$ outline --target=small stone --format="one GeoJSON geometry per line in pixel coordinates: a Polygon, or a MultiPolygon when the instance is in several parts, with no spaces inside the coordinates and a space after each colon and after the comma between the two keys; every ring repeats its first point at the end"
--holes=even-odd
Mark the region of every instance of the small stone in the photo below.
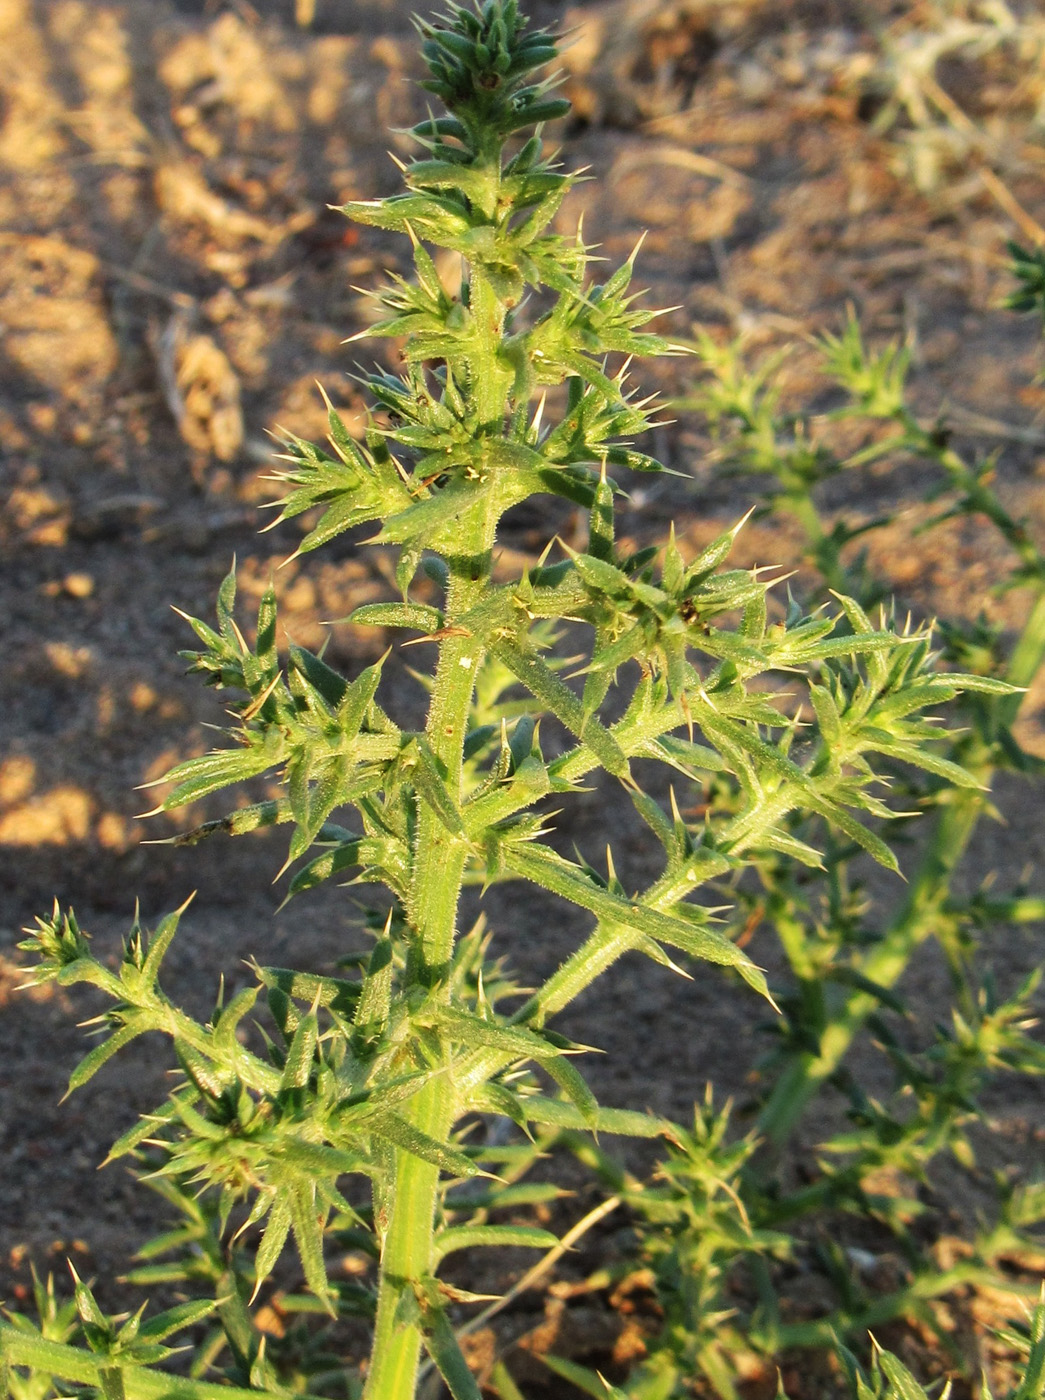
{"type": "Polygon", "coordinates": [[[69,574],[63,579],[62,586],[65,593],[72,598],[83,599],[90,597],[94,590],[94,578],[86,572],[74,572],[69,574]]]}

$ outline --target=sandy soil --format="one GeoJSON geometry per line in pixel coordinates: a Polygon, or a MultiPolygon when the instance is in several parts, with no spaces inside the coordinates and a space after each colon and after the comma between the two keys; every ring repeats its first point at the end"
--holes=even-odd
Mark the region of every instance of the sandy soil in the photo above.
{"type": "MultiPolygon", "coordinates": [[[[110,1278],[156,1223],[155,1203],[117,1168],[92,1175],[110,1141],[163,1092],[164,1047],[138,1049],[61,1108],[57,1102],[82,1046],[83,998],[18,994],[17,929],[56,896],[111,950],[139,898],[149,920],[199,891],[168,964],[171,994],[204,1011],[220,975],[246,979],[240,959],[325,966],[354,943],[352,906],[336,891],[278,915],[278,844],[264,838],[185,851],[141,843],[177,829],[164,818],[141,824],[142,785],[207,742],[201,725],[221,718],[215,698],[184,677],[177,653],[190,637],[171,605],[209,617],[217,584],[236,555],[243,598],[256,597],[299,537],[290,525],[259,537],[257,506],[270,497],[271,430],[324,434],[317,380],[350,420],[362,410],[342,340],[366,323],[362,286],[403,265],[404,249],[380,232],[350,227],[326,206],[394,189],[401,129],[421,111],[408,9],[398,0],[318,0],[312,29],[296,28],[289,0],[197,4],[195,0],[0,0],[0,446],[2,450],[0,742],[0,1102],[0,1297],[23,1297],[29,1259],[82,1253],[85,1271],[110,1278]]],[[[998,474],[1007,501],[1041,524],[1045,471],[1037,328],[998,309],[1005,288],[1004,238],[1020,232],[971,170],[936,196],[918,192],[868,121],[869,16],[888,20],[897,6],[829,0],[675,6],[660,13],[630,0],[565,11],[578,36],[565,62],[578,116],[561,133],[565,162],[594,169],[568,210],[616,261],[649,229],[639,268],[672,331],[744,332],[755,349],[798,341],[787,375],[796,397],[811,383],[802,335],[836,327],[851,301],[871,334],[913,337],[915,401],[926,414],[946,403],[968,450],[1001,444],[998,474]]],[[[684,987],[648,963],[627,965],[569,1015],[566,1030],[609,1051],[592,1070],[605,1100],[685,1116],[709,1077],[726,1093],[741,1089],[760,1046],[748,1000],[709,971],[684,987]]],[[[921,478],[895,470],[833,484],[830,505],[862,514],[905,508],[873,559],[904,605],[945,615],[970,614],[1006,563],[974,526],[916,541],[921,478]]],[[[683,414],[654,446],[686,478],[645,484],[626,523],[635,538],[657,538],[670,518],[691,549],[747,508],[744,487],[715,479],[700,422],[683,414]]],[[[318,644],[325,620],[388,592],[389,560],[343,539],[311,563],[276,573],[282,614],[297,641],[318,644]]],[[[1039,788],[1007,783],[998,806],[1019,819],[982,832],[966,878],[1040,876],[1039,788]]],[[[510,903],[496,890],[485,907],[524,981],[555,965],[578,933],[570,919],[510,903]]],[[[597,792],[582,811],[577,841],[597,852],[611,836],[637,875],[652,858],[637,832],[609,817],[597,792]]],[[[514,521],[504,545],[520,553],[575,522],[556,505],[514,521]]],[[[801,563],[788,530],[767,522],[746,533],[743,559],[801,563]]],[[[384,650],[382,634],[335,628],[328,654],[351,670],[384,650]]],[[[1005,983],[1041,960],[1039,932],[998,935],[1005,983]]],[[[987,122],[999,100],[990,74],[951,73],[953,93],[987,122]]],[[[1045,219],[1040,164],[1015,162],[1007,188],[1031,217],[1045,219]]],[[[1027,1089],[1001,1107],[1016,1139],[1032,1140],[1043,1106],[1027,1089]]],[[[688,367],[674,360],[643,375],[669,395],[685,390],[688,367]]],[[[420,693],[393,657],[392,692],[416,711],[420,693]]],[[[987,601],[1001,621],[1018,626],[1023,600],[1016,593],[987,601]]],[[[940,973],[928,959],[917,971],[913,995],[930,996],[940,973]]],[[[1035,693],[1024,732],[1037,745],[1035,693]]],[[[547,0],[537,18],[561,17],[547,0]]]]}

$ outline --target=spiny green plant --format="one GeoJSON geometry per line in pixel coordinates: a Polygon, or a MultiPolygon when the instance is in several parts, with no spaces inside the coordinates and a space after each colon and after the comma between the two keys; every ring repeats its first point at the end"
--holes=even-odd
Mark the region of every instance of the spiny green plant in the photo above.
{"type": "MultiPolygon", "coordinates": [[[[677,1134],[651,1180],[639,1181],[595,1145],[567,1142],[631,1208],[639,1239],[637,1259],[621,1260],[620,1272],[651,1267],[663,1324],[624,1389],[635,1400],[683,1394],[692,1376],[703,1376],[718,1395],[735,1400],[738,1372],[754,1358],[766,1364],[792,1347],[833,1350],[837,1339],[861,1345],[868,1329],[902,1317],[935,1330],[945,1351],[952,1342],[937,1300],[976,1287],[1026,1292],[1010,1265],[1038,1257],[1045,1206],[1043,1184],[985,1172],[979,1164],[985,1094],[999,1077],[1045,1073],[1045,1048],[1035,1036],[1038,974],[1002,995],[980,945],[1002,925],[1033,925],[1045,919],[1045,900],[1022,889],[968,888],[961,869],[983,818],[993,814],[989,791],[998,773],[1041,774],[1041,761],[1021,749],[1013,730],[1018,694],[960,699],[964,725],[936,755],[977,775],[980,786],[955,791],[944,769],[894,774],[906,802],[928,817],[909,882],[896,897],[867,888],[856,845],[836,834],[826,841],[821,869],[769,854],[753,861],[755,878],[722,893],[735,901],[726,928],[775,936],[790,978],[773,986],[781,1011],[746,1110],[746,1135],[729,1134],[730,1113],[707,1100],[691,1132],[677,1134]],[[944,1268],[933,1252],[932,1193],[945,1166],[966,1176],[985,1204],[960,1257],[944,1268]],[[933,1005],[933,1026],[919,1028],[906,999],[903,976],[926,940],[935,941],[950,975],[951,1003],[933,1005]],[[787,1317],[787,1274],[797,1265],[820,1276],[824,1301],[816,1315],[797,1321],[787,1317]],[[842,1109],[847,1125],[825,1133],[812,1156],[800,1136],[811,1106],[821,1115],[842,1109]],[[850,1053],[860,1032],[868,1032],[879,1063],[850,1053]],[[876,1279],[868,1239],[888,1265],[876,1279]]],[[[970,461],[953,446],[946,422],[920,423],[907,403],[907,350],[895,344],[871,351],[852,316],[839,336],[825,337],[817,347],[825,384],[836,407],[818,415],[784,409],[779,354],[750,366],[740,346],[699,338],[702,377],[685,406],[701,414],[711,431],[713,469],[754,483],[765,515],[798,523],[811,600],[845,590],[869,606],[887,591],[868,563],[866,544],[893,522],[889,514],[862,521],[823,509],[820,487],[871,463],[918,463],[934,473],[923,539],[959,518],[998,533],[1013,563],[999,588],[1024,592],[1026,621],[1014,641],[982,617],[950,620],[943,632],[950,661],[1025,687],[1045,660],[1045,560],[1026,523],[1011,516],[992,483],[996,454],[970,461]],[[834,449],[839,425],[859,429],[863,444],[843,457],[834,449]]],[[[1011,244],[1018,287],[1006,300],[1010,309],[1042,316],[1045,303],[1040,254],[1011,244]]],[[[706,780],[699,798],[714,823],[744,801],[735,777],[720,772],[706,780]]],[[[786,818],[792,839],[804,839],[809,817],[796,809],[786,818]]]]}
{"type": "MultiPolygon", "coordinates": [[[[954,447],[946,420],[923,424],[907,402],[908,351],[895,344],[873,353],[865,345],[857,322],[851,317],[840,337],[824,337],[821,348],[828,381],[843,394],[843,404],[823,417],[821,430],[839,422],[863,424],[868,441],[848,457],[838,457],[808,415],[780,414],[776,389],[762,371],[746,377],[733,349],[700,344],[709,376],[690,404],[707,415],[717,438],[721,467],[767,479],[772,508],[796,519],[805,537],[807,560],[820,576],[820,590],[846,589],[867,604],[883,595],[883,585],[868,574],[864,548],[870,536],[892,523],[890,514],[859,522],[829,516],[818,503],[818,487],[838,473],[888,461],[916,461],[932,467],[936,478],[927,492],[937,511],[921,528],[922,536],[956,518],[969,517],[994,530],[1014,562],[998,589],[1022,589],[1027,600],[1025,622],[1014,644],[982,615],[968,622],[954,619],[942,630],[949,660],[1013,685],[1010,694],[962,702],[963,731],[949,744],[947,756],[979,779],[960,793],[949,792],[943,769],[930,776],[928,789],[905,785],[923,809],[934,809],[931,838],[889,926],[864,947],[844,950],[868,988],[850,985],[845,1014],[828,1029],[811,1023],[796,1038],[759,1124],[775,1143],[784,1141],[818,1088],[838,1070],[857,1032],[880,1003],[873,988],[891,989],[902,975],[917,944],[934,935],[947,947],[955,977],[961,977],[961,948],[970,949],[970,934],[990,920],[1024,922],[1041,918],[1041,901],[988,899],[985,891],[963,904],[953,900],[951,884],[981,818],[991,812],[989,788],[998,771],[1035,772],[1040,765],[1013,736],[1022,690],[1031,684],[1045,658],[1045,557],[1027,524],[1011,515],[994,486],[996,453],[968,460],[954,447]]],[[[831,876],[830,928],[840,931],[865,917],[853,904],[855,886],[843,863],[831,876]]],[[[808,994],[841,949],[792,944],[788,959],[808,994]]],[[[1015,310],[1040,310],[1041,292],[1035,257],[1013,245],[1020,288],[1008,301],[1015,310]]],[[[972,1018],[977,993],[974,986],[962,1009],[972,1018]]],[[[784,928],[778,929],[783,945],[790,943],[784,928]]],[[[781,907],[795,908],[790,894],[781,907]]]]}
{"type": "Polygon", "coordinates": [[[402,368],[368,375],[375,411],[360,442],[330,408],[330,450],[289,437],[281,522],[312,513],[297,553],[308,554],[354,526],[377,524],[371,543],[394,548],[400,600],[357,608],[348,622],[411,631],[434,650],[424,728],[401,727],[382,700],[382,660],[348,679],[304,647],[279,648],[275,593],[265,592],[250,640],[235,618],[235,575],[219,591],[216,628],[196,619],[192,669],[232,698],[229,743],[174,768],[164,811],[269,773],[285,794],[197,828],[183,840],[289,825],[290,897],[338,876],[384,889],[369,920],[370,952],[339,977],[268,967],[202,1024],[170,1003],[159,977],[182,911],[167,916],[150,937],[136,920],[115,971],[95,956],[71,912],[42,918],[26,943],[34,981],[93,985],[109,999],[101,1040],[71,1076],[75,1089],[138,1035],[157,1030],[171,1038],[181,1075],[168,1099],[114,1144],[112,1157],[138,1156],[168,1188],[184,1219],[170,1248],[199,1250],[195,1282],[209,1293],[184,1314],[118,1323],[77,1284],[83,1346],[4,1323],[0,1343],[15,1386],[85,1384],[116,1400],[178,1392],[188,1398],[333,1385],[375,1400],[413,1397],[423,1350],[457,1400],[479,1400],[453,1326],[474,1295],[439,1278],[441,1261],[464,1248],[555,1245],[547,1230],[488,1219],[534,1190],[518,1178],[535,1153],[525,1135],[547,1127],[672,1136],[675,1127],[647,1114],[600,1107],[550,1020],[630,950],[673,968],[676,959],[712,961],[766,993],[765,977],[716,921],[717,881],[768,859],[817,868],[835,842],[853,843],[892,870],[897,859],[877,828],[891,817],[878,778],[901,760],[965,791],[979,780],[937,752],[947,732],[928,714],[963,691],[1007,696],[1007,681],[937,670],[928,631],[873,621],[853,597],[811,614],[773,603],[773,571],[725,568],[735,529],[688,561],[674,541],[630,554],[614,541],[615,473],[659,469],[631,440],[650,425],[653,405],[629,388],[630,361],[679,348],[642,328],[654,318],[630,290],[634,258],[598,282],[591,248],[552,225],[575,178],[544,153],[539,126],[567,108],[535,74],[555,56],[553,36],[528,30],[512,0],[419,23],[430,91],[446,108],[412,128],[420,154],[403,168],[404,193],[345,206],[347,216],[410,238],[416,277],[391,280],[370,333],[399,342],[402,368]],[[458,908],[464,882],[524,881],[586,911],[596,927],[536,991],[523,995],[490,960],[482,933],[459,937],[458,908]],[[372,1313],[370,1358],[288,1371],[257,1325],[256,1300],[292,1243],[313,1305],[334,1317],[372,1313]],[[601,772],[619,802],[631,803],[662,850],[663,872],[643,889],[559,852],[551,837],[558,809],[601,772]],[[541,493],[562,497],[588,514],[586,548],[555,544],[516,577],[494,574],[496,531],[508,510],[541,493]],[[694,824],[641,776],[658,769],[683,781],[732,774],[737,801],[715,820],[694,824]],[[205,1313],[222,1331],[204,1350],[211,1381],[160,1371],[170,1329],[205,1313]],[[375,1290],[348,1290],[328,1273],[326,1253],[346,1240],[378,1262],[375,1290]],[[569,678],[552,648],[566,626],[586,658],[569,678]],[[445,286],[428,247],[460,254],[461,284],[445,286]],[[488,1114],[518,1127],[518,1142],[478,1130],[488,1114]],[[790,821],[800,811],[811,819],[799,837],[790,821]],[[248,1028],[263,998],[268,1019],[248,1028]]]}

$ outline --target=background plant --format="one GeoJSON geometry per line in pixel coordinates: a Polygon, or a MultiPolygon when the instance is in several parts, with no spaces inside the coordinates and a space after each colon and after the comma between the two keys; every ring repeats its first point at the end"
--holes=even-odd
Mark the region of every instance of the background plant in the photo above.
{"type": "Polygon", "coordinates": [[[235,617],[235,575],[221,586],[216,627],[189,619],[202,648],[190,660],[207,682],[234,694],[231,744],[173,769],[164,811],[268,773],[277,775],[286,794],[188,832],[185,842],[288,824],[292,897],[338,875],[377,886],[368,953],[341,977],[259,966],[256,981],[200,1024],[169,1001],[158,978],[182,910],[148,933],[136,920],[115,971],[94,957],[74,916],[56,911],[29,938],[35,980],[93,984],[107,999],[102,1041],[72,1075],[74,1089],[138,1035],[157,1030],[172,1038],[181,1076],[169,1099],[115,1144],[112,1155],[145,1157],[183,1221],[149,1256],[182,1255],[166,1276],[210,1294],[151,1320],[107,1317],[85,1284],[75,1285],[82,1345],[14,1320],[0,1334],[15,1386],[88,1385],[116,1398],[166,1393],[169,1335],[208,1319],[218,1327],[198,1349],[191,1377],[176,1381],[185,1394],[358,1386],[348,1357],[317,1347],[282,1361],[256,1324],[256,1300],[292,1240],[313,1308],[335,1319],[373,1312],[373,1339],[363,1393],[371,1398],[413,1395],[422,1347],[457,1400],[478,1395],[453,1331],[457,1310],[479,1300],[438,1277],[441,1259],[466,1247],[556,1244],[546,1230],[487,1218],[534,1194],[520,1179],[535,1150],[481,1128],[492,1117],[531,1131],[545,1127],[686,1137],[651,1116],[599,1107],[572,1060],[577,1050],[546,1023],[627,951],[718,962],[765,992],[764,976],[714,919],[721,886],[749,868],[829,865],[843,840],[895,870],[897,859],[878,829],[892,812],[873,788],[898,762],[970,791],[979,777],[938,752],[945,732],[922,715],[961,692],[1008,697],[1012,685],[992,675],[937,671],[926,630],[872,621],[857,599],[841,596],[835,616],[776,605],[765,570],[724,569],[734,529],[687,562],[671,538],[660,551],[625,552],[614,543],[614,471],[658,469],[630,440],[650,425],[653,407],[628,387],[630,359],[679,348],[641,329],[654,317],[629,293],[632,261],[595,284],[589,247],[551,227],[571,183],[527,131],[566,110],[532,74],[555,55],[547,33],[527,34],[513,2],[420,24],[431,91],[448,109],[413,128],[423,153],[404,169],[405,194],[346,206],[346,214],[411,238],[417,281],[397,280],[382,293],[375,334],[403,338],[403,371],[367,377],[376,410],[362,442],[330,410],[330,451],[289,438],[281,520],[317,510],[299,552],[308,554],[355,525],[378,523],[377,541],[397,547],[401,600],[357,608],[352,621],[413,631],[436,648],[425,728],[403,728],[380,702],[381,662],[348,680],[302,646],[280,650],[273,590],[264,595],[250,641],[235,617]],[[523,995],[488,958],[482,932],[459,937],[457,904],[464,881],[526,880],[593,915],[595,930],[537,991],[523,995]],[[546,837],[557,805],[600,772],[620,800],[630,801],[663,851],[663,874],[635,893],[616,872],[564,857],[546,837]],[[516,577],[494,577],[496,527],[509,509],[542,492],[563,496],[589,514],[587,549],[554,548],[516,577]],[[733,795],[711,822],[687,823],[662,783],[639,786],[637,759],[691,782],[721,782],[733,795]],[[326,1253],[346,1242],[379,1261],[375,1291],[330,1281],[326,1253]],[[571,686],[552,647],[567,626],[587,650],[571,686]],[[426,244],[461,255],[461,286],[444,287],[426,244]],[[807,705],[775,683],[781,674],[801,680],[807,705]],[[263,995],[268,1018],[247,1023],[263,995]],[[537,720],[552,740],[545,758],[537,720]]]}
{"type": "MultiPolygon", "coordinates": [[[[923,1400],[928,1394],[907,1368],[892,1354],[875,1346],[870,1375],[865,1374],[850,1353],[842,1354],[856,1400],[923,1400]]],[[[1045,1304],[1039,1303],[1023,1324],[999,1334],[1024,1358],[1024,1375],[1009,1395],[1009,1400],[1037,1400],[1045,1390],[1045,1304]]],[[[983,1387],[984,1400],[994,1400],[986,1380],[983,1387]]],[[[946,1395],[950,1389],[948,1385],[942,1393],[946,1395]]]]}
{"type": "Polygon", "coordinates": [[[872,57],[861,55],[855,66],[863,71],[860,82],[873,127],[894,142],[898,166],[919,190],[955,205],[985,187],[1026,234],[1035,231],[1034,219],[1018,204],[1010,189],[1013,180],[1034,170],[1040,160],[1039,140],[1045,121],[1045,98],[1039,76],[1045,48],[1045,24],[1032,7],[967,0],[930,0],[910,7],[888,23],[871,19],[877,47],[872,57]]]}
{"type": "MultiPolygon", "coordinates": [[[[1045,1203],[1041,1180],[1019,1181],[980,1164],[985,1091],[1002,1075],[1040,1076],[1045,1054],[1035,1035],[1038,973],[1002,994],[997,983],[1011,981],[1003,954],[990,961],[1002,927],[1040,923],[1045,901],[1021,889],[1001,893],[988,882],[970,891],[963,869],[982,821],[995,815],[989,792],[999,773],[1037,774],[1041,759],[1023,750],[1013,731],[1020,695],[962,699],[963,728],[939,755],[977,775],[980,786],[955,791],[942,768],[920,777],[905,767],[894,775],[909,806],[928,817],[927,839],[914,856],[907,885],[893,902],[868,885],[857,846],[841,838],[829,841],[821,868],[770,856],[756,861],[757,880],[730,886],[733,936],[756,929],[775,938],[791,979],[772,988],[783,1013],[769,1026],[773,1040],[738,1133],[710,1095],[648,1182],[633,1177],[607,1153],[571,1138],[571,1145],[636,1213],[641,1264],[652,1268],[663,1325],[625,1391],[644,1400],[684,1393],[698,1374],[721,1396],[734,1397],[743,1370],[797,1348],[832,1351],[839,1337],[861,1344],[867,1332],[896,1319],[918,1320],[952,1349],[952,1324],[935,1302],[981,1287],[1034,1295],[1045,1203]],[[976,1183],[984,1212],[955,1258],[942,1264],[931,1213],[957,1171],[976,1183]],[[904,990],[904,976],[924,942],[935,942],[949,973],[951,1006],[933,1006],[933,1025],[920,1024],[904,990]],[[831,1302],[803,1320],[789,1318],[788,1279],[796,1266],[819,1277],[831,1302]],[[809,1155],[802,1148],[802,1129],[811,1109],[830,1123],[832,1107],[845,1118],[809,1155]],[[852,1054],[859,1039],[881,1058],[852,1054]]],[[[754,484],[765,513],[798,523],[811,601],[845,590],[870,606],[887,592],[868,562],[875,535],[896,524],[891,513],[860,521],[821,506],[825,483],[874,463],[932,468],[931,514],[919,528],[919,539],[965,518],[1000,536],[1012,563],[998,590],[1020,590],[1026,622],[1014,639],[981,615],[942,628],[950,661],[1028,687],[1040,671],[1045,645],[1045,564],[1029,523],[1011,517],[994,484],[996,454],[970,460],[954,449],[945,419],[923,424],[907,403],[908,350],[895,344],[871,351],[852,316],[840,336],[823,338],[815,348],[835,407],[819,415],[784,410],[780,355],[750,366],[740,345],[699,339],[703,375],[686,406],[704,417],[713,439],[716,468],[754,484]],[[862,444],[843,456],[835,446],[839,426],[862,444]]],[[[1013,311],[1042,314],[1041,252],[1011,244],[1018,287],[1008,300],[1013,311]]],[[[743,801],[734,777],[717,773],[700,792],[711,821],[743,801]]],[[[787,818],[792,839],[803,840],[809,818],[795,811],[787,818]]],[[[595,1379],[568,1365],[563,1373],[591,1388],[595,1379]]],[[[896,1385],[887,1358],[876,1383],[896,1385]]]]}

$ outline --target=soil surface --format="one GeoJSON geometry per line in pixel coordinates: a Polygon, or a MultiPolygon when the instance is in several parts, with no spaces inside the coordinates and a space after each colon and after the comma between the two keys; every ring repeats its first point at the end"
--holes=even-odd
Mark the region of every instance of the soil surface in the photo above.
{"type": "MultiPolygon", "coordinates": [[[[295,523],[258,535],[277,428],[321,440],[326,430],[317,381],[351,424],[363,413],[352,362],[385,350],[342,346],[370,314],[363,288],[408,265],[399,240],[347,223],[327,206],[393,191],[402,129],[424,112],[408,6],[400,0],[316,0],[311,26],[296,23],[291,0],[0,0],[0,442],[3,490],[0,580],[0,1030],[0,1298],[24,1298],[29,1263],[73,1256],[81,1273],[112,1280],[158,1223],[156,1202],[118,1167],[94,1174],[111,1141],[165,1094],[166,1047],[141,1042],[66,1104],[58,1103],[82,1047],[87,998],[41,990],[18,994],[18,929],[57,898],[112,952],[140,899],[147,924],[197,891],[166,966],[174,999],[204,1014],[223,972],[229,991],[249,978],[242,960],[323,968],[357,945],[354,905],[335,889],[278,913],[281,842],[262,837],[183,849],[148,844],[219,810],[137,820],[151,798],[135,790],[208,743],[204,725],[221,721],[220,701],[186,676],[178,652],[192,637],[170,605],[210,618],[217,586],[235,556],[246,607],[274,576],[287,632],[353,674],[393,638],[323,623],[390,592],[390,558],[344,537],[316,558],[279,567],[300,539],[295,523]]],[[[660,6],[628,0],[562,10],[542,0],[534,17],[575,31],[564,69],[576,116],[557,133],[566,165],[593,170],[566,210],[615,265],[647,230],[638,268],[668,334],[744,335],[753,353],[793,344],[786,384],[798,403],[812,388],[808,335],[838,328],[851,302],[872,339],[909,337],[915,406],[928,417],[945,406],[963,452],[999,451],[996,476],[1008,505],[1040,531],[1045,503],[1045,408],[1038,327],[999,308],[1008,289],[1004,241],[1045,220],[1040,147],[1006,169],[1001,201],[973,164],[931,180],[936,147],[880,134],[874,30],[912,8],[882,0],[776,0],[660,6]]],[[[687,1118],[709,1079],[720,1097],[742,1092],[764,1043],[748,992],[709,969],[685,985],[647,961],[628,961],[564,1018],[563,1030],[608,1052],[589,1067],[602,1101],[687,1118]]],[[[830,507],[865,518],[898,508],[897,524],[875,538],[873,562],[904,607],[948,618],[987,609],[1008,628],[1019,626],[1025,598],[987,594],[1009,562],[973,523],[918,537],[925,479],[910,468],[853,474],[831,485],[830,507]]],[[[662,538],[669,520],[691,553],[748,509],[750,487],[715,476],[701,421],[682,412],[652,447],[680,475],[641,482],[623,519],[634,540],[662,538]]],[[[981,831],[963,879],[1042,887],[1041,781],[1007,782],[996,795],[1003,822],[981,831]]],[[[552,970],[585,929],[580,920],[495,889],[482,906],[524,983],[552,970]]],[[[574,839],[595,860],[609,839],[636,882],[655,860],[639,834],[597,790],[583,802],[574,839]]],[[[1041,1095],[1023,1086],[999,1100],[993,1162],[1032,1165],[1044,1121],[1041,1095]]],[[[986,126],[1010,120],[1008,78],[987,63],[947,71],[947,94],[986,126]]],[[[567,508],[550,503],[512,519],[503,540],[507,565],[578,526],[567,508]]],[[[768,518],[741,536],[739,560],[802,567],[795,534],[768,518]]],[[[1006,988],[1041,961],[1040,929],[996,934],[998,977],[1006,988]]],[[[571,1309],[578,1360],[605,1353],[604,1314],[571,1309]]],[[[420,714],[421,692],[393,652],[388,703],[401,714],[420,714]]],[[[640,371],[667,396],[683,394],[695,370],[677,358],[640,371]]],[[[591,1235],[569,1277],[581,1276],[614,1246],[619,1221],[591,1235]]],[[[944,978],[927,954],[907,990],[925,1007],[944,978]]],[[[1026,703],[1021,737],[1040,752],[1035,691],[1026,703]]],[[[566,1306],[562,1290],[532,1304],[548,1327],[566,1306]]],[[[773,956],[756,931],[749,952],[761,962],[773,956]]],[[[588,1187],[569,1207],[574,1218],[594,1202],[588,1187]]]]}

